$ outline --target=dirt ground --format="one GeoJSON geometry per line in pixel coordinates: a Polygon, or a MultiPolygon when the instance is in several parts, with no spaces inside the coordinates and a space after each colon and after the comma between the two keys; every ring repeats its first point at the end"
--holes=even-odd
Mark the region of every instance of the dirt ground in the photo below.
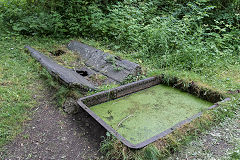
{"type": "Polygon", "coordinates": [[[204,159],[208,160],[229,159],[233,159],[230,155],[234,152],[239,152],[240,142],[240,113],[237,114],[239,115],[232,119],[230,118],[226,119],[226,120],[210,130],[205,133],[203,133],[195,140],[191,142],[187,145],[182,147],[179,152],[176,153],[171,156],[170,156],[168,160],[180,160],[184,159],[189,160],[200,160],[204,159]]]}
{"type": "Polygon", "coordinates": [[[33,160],[38,159],[58,159],[56,160],[63,159],[73,160],[76,159],[97,159],[102,156],[99,152],[99,148],[101,140],[103,135],[105,135],[105,130],[83,111],[75,115],[68,115],[59,109],[54,103],[53,94],[45,90],[44,94],[34,95],[33,97],[38,99],[39,104],[34,110],[34,114],[31,120],[26,123],[24,130],[21,134],[14,139],[11,143],[4,147],[4,151],[0,155],[1,159],[10,160],[25,160],[29,159],[33,160]]]}

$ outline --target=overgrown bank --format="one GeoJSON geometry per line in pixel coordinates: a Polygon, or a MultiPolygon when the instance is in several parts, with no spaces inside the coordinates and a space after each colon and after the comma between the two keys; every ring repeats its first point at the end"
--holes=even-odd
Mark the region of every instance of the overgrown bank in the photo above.
{"type": "Polygon", "coordinates": [[[3,1],[1,6],[1,19],[6,29],[13,31],[19,34],[30,35],[34,35],[71,36],[82,36],[102,40],[111,48],[117,50],[124,50],[133,54],[136,59],[158,68],[170,68],[189,70],[199,73],[205,73],[205,69],[224,67],[231,65],[239,64],[240,42],[240,38],[239,23],[240,19],[239,8],[240,2],[236,0],[219,1],[215,0],[202,0],[190,1],[186,0],[168,1],[162,1],[152,0],[144,1],[130,0],[114,1],[110,0],[104,1],[57,1],[53,0],[49,1],[23,1],[16,0],[12,1],[3,1]]]}

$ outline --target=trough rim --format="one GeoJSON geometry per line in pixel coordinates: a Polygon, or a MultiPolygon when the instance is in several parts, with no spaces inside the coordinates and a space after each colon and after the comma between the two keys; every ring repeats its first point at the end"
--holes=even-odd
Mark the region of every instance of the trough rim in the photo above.
{"type": "MultiPolygon", "coordinates": [[[[152,87],[156,85],[163,84],[161,80],[161,77],[151,77],[146,79],[126,84],[109,90],[96,93],[92,95],[80,98],[77,102],[81,108],[87,112],[90,115],[108,131],[112,134],[119,140],[128,147],[134,149],[138,149],[142,148],[155,141],[171,133],[175,130],[199,117],[204,113],[200,112],[192,116],[191,117],[179,122],[173,126],[158,134],[144,141],[137,144],[133,144],[130,142],[125,138],[109,125],[102,119],[91,110],[90,107],[95,105],[92,99],[95,97],[102,97],[106,98],[104,99],[99,103],[96,104],[98,104],[113,100],[119,98],[123,97],[130,94],[152,87]],[[146,85],[142,88],[138,89],[131,92],[126,92],[126,93],[119,96],[116,94],[119,92],[130,87],[136,87],[141,85],[144,84],[146,85]],[[87,100],[89,100],[90,98],[90,105],[85,104],[87,100]],[[114,96],[112,97],[106,97],[106,96],[111,94],[114,96]]],[[[226,98],[223,100],[218,102],[204,110],[210,110],[215,108],[218,107],[220,102],[225,102],[231,100],[230,98],[226,98]]]]}

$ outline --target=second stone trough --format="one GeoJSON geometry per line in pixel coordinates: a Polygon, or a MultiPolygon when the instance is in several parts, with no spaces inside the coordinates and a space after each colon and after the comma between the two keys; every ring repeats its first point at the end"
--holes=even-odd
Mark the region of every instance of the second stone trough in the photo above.
{"type": "Polygon", "coordinates": [[[122,60],[122,59],[111,54],[107,53],[77,41],[72,41],[67,45],[68,49],[69,49],[78,53],[83,60],[85,64],[93,70],[100,73],[117,82],[122,82],[127,76],[132,75],[136,76],[137,74],[141,73],[141,68],[138,64],[131,62],[127,60],[122,60]]]}
{"type": "Polygon", "coordinates": [[[86,90],[95,90],[98,86],[92,82],[88,79],[77,73],[82,72],[88,74],[94,73],[106,76],[108,80],[105,82],[114,82],[119,83],[123,81],[130,75],[137,76],[135,75],[141,74],[141,68],[138,64],[131,62],[127,60],[124,60],[109,53],[106,53],[93,47],[87,45],[77,41],[72,41],[67,44],[67,48],[72,51],[78,53],[80,59],[85,65],[85,67],[75,70],[70,69],[58,64],[58,63],[53,60],[45,55],[34,49],[29,46],[24,47],[30,52],[31,56],[41,63],[42,66],[46,68],[51,75],[58,79],[66,85],[70,87],[77,87],[86,90]]]}

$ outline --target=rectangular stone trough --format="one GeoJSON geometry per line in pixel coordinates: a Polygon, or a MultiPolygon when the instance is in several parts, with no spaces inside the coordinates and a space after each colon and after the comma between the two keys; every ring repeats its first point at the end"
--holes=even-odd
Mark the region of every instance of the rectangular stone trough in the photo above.
{"type": "MultiPolygon", "coordinates": [[[[153,77],[131,83],[112,89],[81,98],[78,100],[78,104],[106,129],[128,147],[136,149],[141,148],[167,135],[176,129],[198,117],[201,116],[203,110],[211,109],[217,107],[218,105],[196,97],[191,94],[184,92],[172,87],[162,85],[161,77],[153,77]]],[[[193,91],[195,87],[190,85],[188,91],[193,91]]],[[[208,94],[206,98],[208,99],[208,94]]]]}

